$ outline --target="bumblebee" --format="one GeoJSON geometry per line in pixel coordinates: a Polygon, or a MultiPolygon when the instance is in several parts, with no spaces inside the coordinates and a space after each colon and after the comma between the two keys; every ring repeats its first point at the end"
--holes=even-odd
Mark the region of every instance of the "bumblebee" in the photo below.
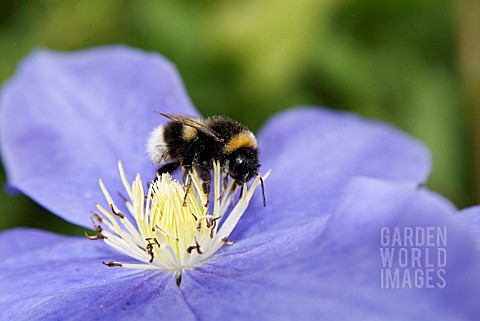
{"type": "MultiPolygon", "coordinates": [[[[257,142],[253,133],[245,126],[229,118],[220,116],[205,118],[196,118],[173,114],[158,113],[170,120],[166,123],[155,128],[151,133],[147,143],[147,152],[154,164],[164,164],[156,171],[160,176],[164,173],[170,173],[181,167],[183,183],[186,189],[185,199],[192,182],[191,175],[194,167],[202,182],[202,190],[206,195],[210,195],[211,173],[214,160],[219,161],[224,179],[223,183],[226,187],[229,175],[237,186],[242,186],[258,174],[259,167],[257,142]]],[[[260,176],[263,201],[263,205],[266,206],[263,182],[260,176]]]]}

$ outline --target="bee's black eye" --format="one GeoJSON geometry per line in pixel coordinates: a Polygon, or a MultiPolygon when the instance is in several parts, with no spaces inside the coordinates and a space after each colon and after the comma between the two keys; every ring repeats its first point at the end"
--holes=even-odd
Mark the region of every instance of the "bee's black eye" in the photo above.
{"type": "Polygon", "coordinates": [[[231,163],[230,171],[230,175],[236,182],[236,183],[240,185],[244,183],[249,181],[255,174],[257,169],[256,161],[249,158],[245,155],[238,155],[231,163]]]}

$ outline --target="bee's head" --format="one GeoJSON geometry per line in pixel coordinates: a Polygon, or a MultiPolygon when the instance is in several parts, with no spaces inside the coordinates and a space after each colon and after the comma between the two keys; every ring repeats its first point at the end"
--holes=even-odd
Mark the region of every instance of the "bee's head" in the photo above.
{"type": "Polygon", "coordinates": [[[258,162],[258,150],[251,148],[240,148],[231,154],[229,158],[229,174],[235,181],[236,185],[242,185],[250,180],[254,176],[257,174],[257,171],[260,166],[258,162]]]}

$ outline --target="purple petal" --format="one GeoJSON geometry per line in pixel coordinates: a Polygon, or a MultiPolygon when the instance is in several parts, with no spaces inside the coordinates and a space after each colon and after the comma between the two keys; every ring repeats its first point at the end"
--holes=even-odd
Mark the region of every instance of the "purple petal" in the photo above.
{"type": "Polygon", "coordinates": [[[162,273],[153,271],[130,270],[119,268],[109,268],[100,263],[110,257],[126,259],[115,252],[109,251],[108,246],[100,241],[93,242],[86,239],[60,236],[33,230],[19,229],[0,234],[0,258],[2,262],[0,305],[2,319],[9,320],[66,320],[95,320],[99,319],[124,320],[155,319],[159,316],[177,319],[195,320],[194,316],[184,300],[181,293],[175,283],[174,273],[162,273]],[[12,255],[14,249],[18,255],[12,255]]]}
{"type": "Polygon", "coordinates": [[[480,241],[480,206],[475,206],[463,210],[460,212],[459,219],[467,225],[468,227],[473,233],[477,239],[477,241],[480,241]]]}
{"type": "Polygon", "coordinates": [[[0,258],[5,259],[13,258],[26,251],[33,251],[45,247],[47,247],[59,237],[57,235],[33,229],[22,228],[20,229],[14,229],[3,231],[0,235],[0,258]],[[28,238],[19,236],[19,235],[28,235],[28,238]]]}
{"type": "Polygon", "coordinates": [[[259,232],[280,226],[285,227],[295,225],[305,219],[325,214],[335,206],[341,193],[353,176],[364,176],[417,185],[426,181],[430,168],[430,156],[428,150],[419,142],[387,124],[365,120],[353,114],[329,110],[322,108],[303,108],[283,112],[269,121],[258,135],[261,155],[262,173],[272,168],[272,174],[265,183],[267,205],[265,209],[261,208],[260,192],[256,192],[256,199],[252,200],[251,211],[253,215],[246,215],[238,227],[238,235],[254,235],[259,232]]]}
{"type": "MultiPolygon", "coordinates": [[[[476,320],[480,315],[480,307],[477,302],[480,295],[480,253],[473,238],[454,216],[456,210],[446,200],[430,192],[370,179],[355,179],[347,188],[331,218],[325,224],[325,218],[321,217],[313,220],[308,224],[281,231],[269,232],[239,242],[223,252],[212,262],[185,274],[182,284],[186,299],[196,315],[209,315],[213,319],[225,319],[233,315],[240,320],[258,319],[267,320],[392,320],[476,320]],[[448,237],[446,246],[436,240],[434,246],[423,246],[416,241],[412,247],[405,247],[411,254],[412,248],[418,249],[423,255],[419,266],[404,268],[413,275],[417,268],[424,271],[429,268],[424,260],[428,248],[432,254],[440,248],[446,249],[447,256],[445,280],[446,286],[442,288],[440,280],[436,274],[431,282],[435,288],[418,287],[409,288],[407,282],[405,288],[382,288],[380,276],[383,265],[379,249],[383,246],[399,249],[404,246],[393,244],[382,244],[381,229],[409,228],[423,230],[432,227],[446,228],[448,237]]],[[[434,263],[434,273],[438,273],[443,265],[431,260],[428,264],[434,263]]],[[[399,261],[393,260],[392,269],[399,268],[399,261]]]]}
{"type": "Polygon", "coordinates": [[[114,193],[124,191],[118,178],[117,161],[122,160],[127,171],[131,170],[131,177],[138,171],[147,181],[155,175],[155,170],[145,153],[145,144],[150,130],[166,120],[153,111],[197,115],[184,89],[180,77],[172,64],[161,56],[119,46],[82,51],[77,53],[62,53],[47,51],[37,51],[24,60],[16,74],[3,89],[0,108],[1,147],[3,160],[7,171],[9,183],[54,213],[74,223],[89,227],[89,213],[94,203],[103,200],[98,185],[98,179],[103,178],[114,193]]]}

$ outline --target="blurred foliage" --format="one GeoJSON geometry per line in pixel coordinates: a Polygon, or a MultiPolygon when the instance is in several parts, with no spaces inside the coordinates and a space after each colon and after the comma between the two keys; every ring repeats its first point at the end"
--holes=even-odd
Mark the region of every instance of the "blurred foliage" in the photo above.
{"type": "MultiPolygon", "coordinates": [[[[364,0],[322,1],[306,0],[226,1],[90,0],[65,1],[55,0],[3,0],[0,5],[0,82],[4,81],[14,73],[16,63],[34,48],[45,47],[61,50],[72,50],[113,43],[121,43],[161,53],[178,65],[188,91],[198,109],[205,115],[226,114],[257,130],[266,119],[277,111],[297,105],[322,105],[356,112],[366,117],[388,121],[422,140],[432,150],[433,170],[428,186],[450,198],[461,207],[479,202],[474,193],[473,166],[469,130],[475,120],[468,116],[459,64],[458,36],[456,11],[451,2],[443,0],[364,0]]],[[[83,232],[81,228],[71,226],[43,210],[23,196],[7,196],[0,193],[0,229],[24,225],[76,234],[83,232]]],[[[6,181],[2,172],[1,182],[6,181]]]]}

